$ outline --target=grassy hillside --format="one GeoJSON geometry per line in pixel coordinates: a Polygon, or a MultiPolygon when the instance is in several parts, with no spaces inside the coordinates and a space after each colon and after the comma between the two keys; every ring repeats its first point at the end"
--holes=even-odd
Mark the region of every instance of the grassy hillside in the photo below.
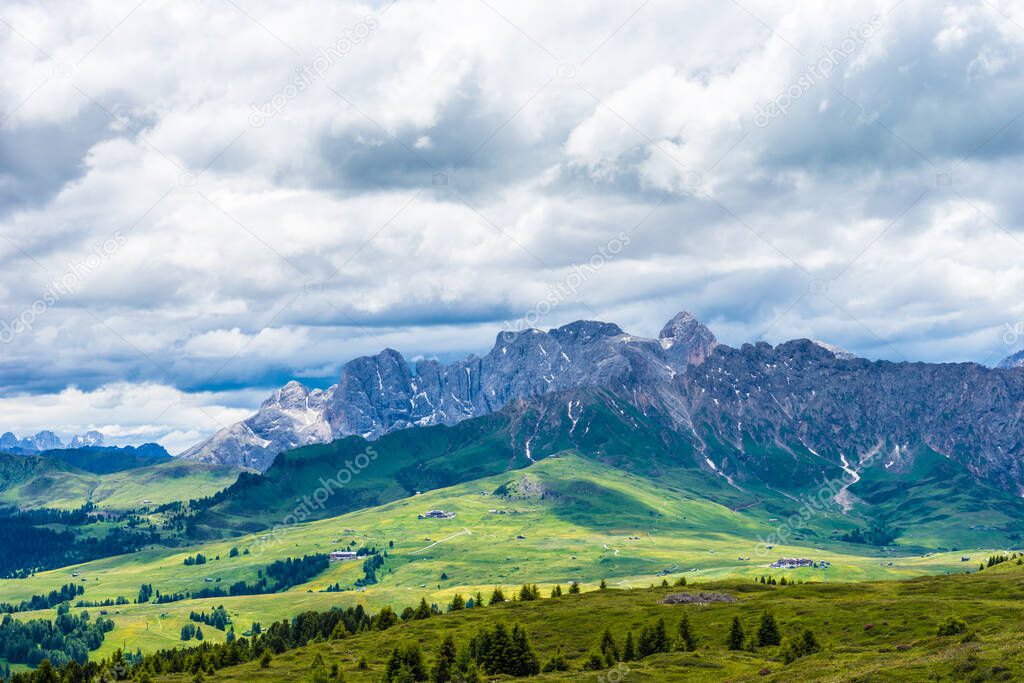
{"type": "MultiPolygon", "coordinates": [[[[541,664],[561,650],[571,670],[563,673],[545,673],[530,680],[729,681],[965,681],[1021,680],[1024,675],[1024,652],[1020,647],[1020,600],[1024,598],[1024,568],[1012,561],[977,574],[900,581],[844,584],[813,583],[791,586],[765,586],[748,582],[709,582],[696,587],[615,589],[455,612],[419,621],[409,621],[382,632],[368,631],[343,639],[314,644],[275,656],[266,669],[257,662],[222,669],[206,679],[218,681],[265,681],[304,680],[317,653],[328,667],[337,664],[349,682],[379,682],[392,648],[420,645],[429,666],[437,656],[443,639],[451,634],[460,648],[484,628],[496,623],[524,625],[541,664]],[[607,628],[621,650],[628,632],[636,639],[641,629],[664,618],[675,650],[619,664],[614,669],[589,672],[580,670],[589,653],[596,650],[603,631],[607,628]],[[766,611],[775,616],[784,639],[796,638],[806,629],[812,629],[823,650],[785,665],[779,646],[753,647],[749,642],[766,611]],[[735,598],[735,603],[661,604],[665,595],[712,590],[735,598]],[[695,652],[678,651],[678,623],[686,613],[698,642],[695,652]],[[725,646],[732,618],[739,617],[748,639],[745,649],[733,652],[725,646]],[[966,622],[966,632],[939,637],[937,628],[951,615],[966,622]]],[[[164,677],[168,681],[191,681],[191,674],[164,677]]]]}
{"type": "Polygon", "coordinates": [[[303,447],[281,454],[263,476],[245,475],[229,490],[216,497],[198,519],[194,528],[211,539],[232,531],[258,531],[300,511],[304,519],[320,519],[386,503],[411,495],[527,466],[549,455],[570,449],[585,454],[588,458],[626,472],[674,481],[687,481],[691,491],[722,504],[739,506],[759,500],[757,495],[728,486],[725,481],[696,466],[691,443],[608,392],[589,390],[556,394],[530,402],[516,402],[497,413],[447,426],[443,425],[396,431],[372,442],[352,436],[328,444],[303,447]],[[327,481],[337,478],[347,462],[358,464],[368,453],[373,457],[370,467],[353,467],[357,474],[341,489],[315,506],[302,506],[303,500],[327,481]],[[577,407],[571,418],[565,404],[570,401],[577,407]]]}
{"type": "Polygon", "coordinates": [[[231,467],[176,461],[104,474],[96,474],[73,468],[57,459],[44,456],[0,454],[0,505],[10,505],[22,508],[37,508],[42,507],[73,509],[90,502],[101,508],[124,510],[139,509],[146,499],[155,505],[213,494],[234,482],[240,471],[231,467]]]}
{"type": "MultiPolygon", "coordinates": [[[[544,588],[576,580],[592,589],[604,578],[614,587],[644,586],[684,576],[699,581],[772,574],[807,581],[827,582],[902,578],[975,569],[985,553],[972,553],[972,563],[960,562],[961,553],[883,552],[872,547],[834,542],[825,528],[850,523],[834,513],[812,521],[822,529],[813,540],[764,550],[757,539],[776,528],[767,511],[755,506],[737,512],[690,492],[687,479],[657,481],[567,453],[519,470],[411,497],[334,518],[280,527],[276,533],[260,533],[178,549],[154,548],[35,575],[27,579],[0,581],[0,600],[13,601],[47,592],[69,580],[83,582],[86,601],[135,597],[143,582],[166,594],[255,580],[260,569],[275,560],[361,545],[390,548],[378,583],[357,591],[355,581],[363,575],[361,562],[339,562],[311,581],[276,594],[193,599],[165,604],[124,605],[109,610],[116,627],[99,652],[107,654],[123,643],[147,651],[180,645],[179,632],[192,610],[209,610],[222,603],[241,627],[288,618],[301,611],[360,604],[374,609],[389,603],[399,608],[416,604],[421,597],[445,605],[454,593],[489,592],[495,585],[516,586],[528,581],[544,588]],[[833,563],[829,569],[772,570],[768,565],[780,557],[804,557],[833,563]],[[456,513],[453,519],[417,519],[432,508],[456,513]],[[210,561],[203,565],[184,566],[184,559],[201,551],[210,561]],[[344,592],[320,592],[336,583],[344,592]],[[231,547],[238,547],[239,555],[230,558],[231,547]]],[[[17,614],[18,618],[55,615],[52,611],[17,614]]],[[[223,639],[223,632],[210,632],[207,639],[223,639]]]]}

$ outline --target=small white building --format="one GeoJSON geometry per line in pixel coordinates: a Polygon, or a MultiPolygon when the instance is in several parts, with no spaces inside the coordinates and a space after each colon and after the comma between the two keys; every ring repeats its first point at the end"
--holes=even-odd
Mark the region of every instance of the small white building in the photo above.
{"type": "Polygon", "coordinates": [[[353,551],[332,551],[329,555],[329,562],[354,560],[358,558],[358,554],[353,551]]]}

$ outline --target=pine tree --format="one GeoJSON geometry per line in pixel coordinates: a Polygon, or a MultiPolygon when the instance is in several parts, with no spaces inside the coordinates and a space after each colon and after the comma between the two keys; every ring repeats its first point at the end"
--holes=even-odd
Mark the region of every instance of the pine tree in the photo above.
{"type": "Polygon", "coordinates": [[[626,638],[622,653],[622,660],[626,662],[632,661],[636,659],[636,651],[634,643],[633,632],[629,631],[626,638]]]}
{"type": "Polygon", "coordinates": [[[461,594],[456,593],[453,597],[451,602],[448,607],[448,611],[457,611],[465,609],[465,601],[461,595],[461,594]]]}
{"type": "Polygon", "coordinates": [[[521,601],[530,601],[540,599],[540,593],[539,589],[536,585],[524,584],[521,588],[518,594],[518,599],[521,601]]]}
{"type": "Polygon", "coordinates": [[[569,594],[580,594],[580,586],[577,581],[573,581],[569,589],[569,594]]]}
{"type": "Polygon", "coordinates": [[[413,619],[418,620],[426,619],[432,616],[432,611],[425,601],[425,598],[421,598],[421,602],[414,612],[413,619]]]}
{"type": "Polygon", "coordinates": [[[669,652],[671,649],[671,644],[667,634],[665,619],[661,618],[657,623],[654,630],[654,641],[655,652],[669,652]]]}
{"type": "Polygon", "coordinates": [[[692,652],[696,650],[697,640],[692,631],[689,620],[688,615],[684,613],[679,624],[680,646],[680,650],[692,652]]]}
{"type": "Polygon", "coordinates": [[[775,617],[766,611],[763,614],[756,638],[757,647],[774,646],[781,644],[781,637],[775,617]]]}
{"type": "Polygon", "coordinates": [[[551,594],[552,599],[556,597],[561,597],[563,593],[560,585],[555,585],[552,589],[551,594]]]}
{"type": "Polygon", "coordinates": [[[619,649],[609,628],[606,627],[599,646],[601,653],[609,667],[615,664],[619,659],[619,649]]]}
{"type": "Polygon", "coordinates": [[[510,675],[525,677],[540,674],[540,666],[539,661],[531,646],[525,629],[517,623],[512,629],[511,636],[514,667],[510,675]]]}
{"type": "Polygon", "coordinates": [[[495,587],[490,598],[489,604],[491,605],[505,602],[505,598],[503,592],[500,587],[495,587]]]}
{"type": "Polygon", "coordinates": [[[272,657],[269,650],[265,650],[260,658],[260,668],[265,669],[269,668],[271,661],[272,657]]]}
{"type": "Polygon", "coordinates": [[[600,583],[599,588],[601,590],[606,590],[607,588],[607,584],[605,579],[602,579],[600,583]]]}
{"type": "MultiPolygon", "coordinates": [[[[385,630],[395,625],[399,622],[398,616],[390,606],[384,606],[380,611],[376,617],[376,625],[377,630],[385,630]]],[[[343,632],[338,634],[340,638],[344,638],[347,633],[343,621],[339,621],[335,629],[336,631],[339,626],[343,632]]],[[[331,637],[335,637],[333,630],[331,637]]]]}
{"type": "Polygon", "coordinates": [[[804,656],[821,651],[821,647],[814,633],[811,629],[807,628],[803,632],[800,639],[801,643],[801,649],[804,656]]]}
{"type": "Polygon", "coordinates": [[[485,606],[482,594],[478,591],[475,596],[474,601],[474,607],[481,607],[485,606]]]}
{"type": "Polygon", "coordinates": [[[733,620],[727,640],[727,645],[730,650],[742,650],[745,638],[742,626],[738,616],[735,616],[733,620]]]}
{"type": "Polygon", "coordinates": [[[453,637],[449,635],[445,639],[439,652],[438,657],[431,674],[431,679],[432,683],[447,683],[451,681],[456,659],[456,648],[453,637]]]}

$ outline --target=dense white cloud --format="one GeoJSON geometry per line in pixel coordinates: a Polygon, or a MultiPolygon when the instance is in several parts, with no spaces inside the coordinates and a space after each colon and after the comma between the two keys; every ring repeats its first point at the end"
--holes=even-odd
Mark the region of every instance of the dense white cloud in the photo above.
{"type": "Polygon", "coordinates": [[[160,402],[177,402],[176,391],[259,389],[204,398],[224,415],[256,405],[261,390],[295,376],[323,385],[349,357],[389,346],[414,354],[449,356],[487,349],[499,328],[522,318],[621,231],[630,242],[540,320],[549,326],[588,316],[615,320],[637,333],[652,334],[679,308],[694,310],[727,343],[806,336],[828,340],[872,358],[993,361],[1013,350],[1003,337],[1024,315],[1021,292],[1024,236],[1017,178],[1024,128],[1024,2],[693,2],[480,2],[314,3],[13,2],[0,15],[0,389],[10,428],[110,426],[116,433],[181,443],[216,426],[184,409],[156,425],[160,402]],[[136,391],[145,399],[94,400],[136,391]]]}
{"type": "Polygon", "coordinates": [[[42,430],[53,430],[66,440],[75,434],[91,429],[102,431],[108,444],[120,445],[159,442],[173,453],[183,450],[207,434],[244,418],[250,414],[252,402],[262,400],[257,391],[184,393],[169,386],[144,383],[113,383],[93,391],[84,391],[73,386],[56,393],[37,394],[30,396],[13,395],[0,398],[0,410],[4,416],[4,430],[14,432],[18,437],[28,436],[42,430]]]}

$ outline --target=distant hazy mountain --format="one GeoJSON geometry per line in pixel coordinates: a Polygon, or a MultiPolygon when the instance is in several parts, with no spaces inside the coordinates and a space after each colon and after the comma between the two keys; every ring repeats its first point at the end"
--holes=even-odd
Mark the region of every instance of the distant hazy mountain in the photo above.
{"type": "Polygon", "coordinates": [[[56,449],[39,452],[39,456],[51,460],[59,461],[72,468],[96,474],[105,474],[155,465],[171,461],[171,457],[163,447],[153,442],[137,446],[88,446],[56,449]]]}
{"type": "Polygon", "coordinates": [[[66,445],[53,431],[43,430],[34,435],[20,439],[11,432],[6,432],[0,435],[0,452],[17,453],[36,453],[44,451],[65,448],[104,446],[104,437],[99,431],[89,431],[84,434],[74,436],[66,445]]]}
{"type": "Polygon", "coordinates": [[[353,434],[372,439],[399,429],[440,424],[454,424],[462,420],[495,412],[511,401],[579,387],[605,387],[638,395],[670,381],[689,365],[702,362],[718,344],[713,334],[690,314],[683,311],[667,323],[657,339],[634,337],[610,322],[578,321],[546,332],[534,329],[500,333],[492,350],[483,357],[472,356],[446,366],[430,359],[412,365],[398,352],[387,348],[375,356],[357,358],[344,365],[339,383],[323,391],[292,382],[274,393],[253,417],[222,430],[181,454],[184,458],[265,470],[279,453],[298,446],[326,442],[353,434]]]}

